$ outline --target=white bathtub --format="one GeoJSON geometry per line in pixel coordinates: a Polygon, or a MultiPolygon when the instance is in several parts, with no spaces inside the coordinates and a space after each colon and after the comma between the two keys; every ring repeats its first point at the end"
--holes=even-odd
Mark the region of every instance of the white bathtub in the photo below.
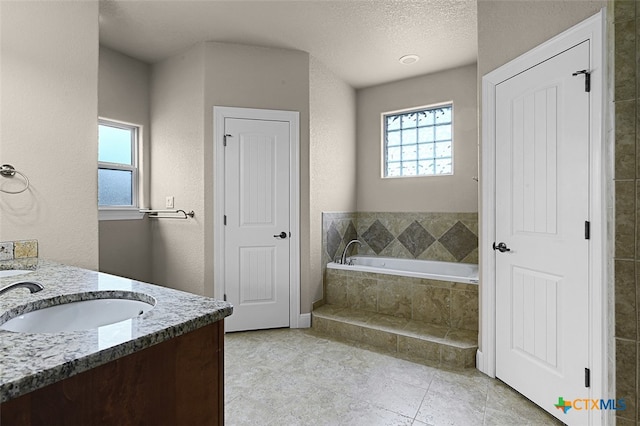
{"type": "Polygon", "coordinates": [[[478,284],[478,266],[474,264],[424,260],[420,260],[395,258],[368,256],[353,256],[348,258],[348,262],[353,264],[340,264],[332,262],[327,264],[327,268],[332,269],[360,271],[365,272],[421,278],[444,281],[474,284],[478,284]]]}

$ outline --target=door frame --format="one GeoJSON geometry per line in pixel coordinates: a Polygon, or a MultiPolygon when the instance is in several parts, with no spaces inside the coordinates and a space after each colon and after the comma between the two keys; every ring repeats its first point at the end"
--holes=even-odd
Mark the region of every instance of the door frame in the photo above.
{"type": "Polygon", "coordinates": [[[290,151],[289,155],[290,165],[289,187],[290,199],[290,259],[289,328],[303,328],[306,324],[300,313],[300,194],[299,123],[299,112],[295,111],[273,110],[217,106],[213,106],[214,181],[214,293],[219,299],[224,293],[225,260],[224,251],[224,224],[223,220],[225,212],[225,171],[223,146],[224,140],[224,124],[226,118],[232,118],[288,122],[290,127],[290,151]]]}
{"type": "MultiPolygon", "coordinates": [[[[589,357],[592,372],[590,393],[592,398],[604,398],[608,393],[608,345],[612,334],[607,323],[609,310],[607,289],[608,275],[607,265],[608,243],[607,237],[606,172],[611,169],[604,161],[610,161],[605,151],[605,85],[607,72],[604,39],[606,28],[606,15],[603,9],[598,13],[557,36],[484,76],[482,82],[481,199],[480,267],[481,273],[480,286],[480,348],[477,353],[476,364],[478,369],[491,377],[495,377],[496,355],[496,319],[495,256],[491,248],[495,238],[495,133],[495,110],[496,106],[495,91],[498,84],[586,40],[590,40],[591,78],[590,132],[591,143],[590,150],[589,212],[591,224],[591,243],[589,251],[590,270],[588,287],[590,294],[590,352],[589,357]]],[[[605,417],[604,413],[598,420],[595,412],[591,412],[593,424],[600,424],[605,417]]]]}

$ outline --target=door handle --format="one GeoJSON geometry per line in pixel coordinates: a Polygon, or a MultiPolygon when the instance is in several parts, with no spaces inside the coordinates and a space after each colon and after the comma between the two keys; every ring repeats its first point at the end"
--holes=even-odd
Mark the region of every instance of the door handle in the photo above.
{"type": "Polygon", "coordinates": [[[275,239],[276,238],[284,239],[287,238],[287,233],[284,231],[277,235],[274,235],[275,239]]]}
{"type": "Polygon", "coordinates": [[[496,245],[495,241],[493,244],[493,249],[496,250],[497,250],[503,253],[506,252],[511,251],[504,242],[501,242],[496,245]]]}

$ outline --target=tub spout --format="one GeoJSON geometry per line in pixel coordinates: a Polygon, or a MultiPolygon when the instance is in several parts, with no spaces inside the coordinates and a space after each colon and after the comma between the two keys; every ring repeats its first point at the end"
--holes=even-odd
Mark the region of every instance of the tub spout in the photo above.
{"type": "Polygon", "coordinates": [[[341,260],[341,264],[346,264],[346,260],[348,248],[354,243],[362,244],[359,240],[355,239],[353,240],[352,240],[346,245],[344,250],[342,254],[341,260]]]}

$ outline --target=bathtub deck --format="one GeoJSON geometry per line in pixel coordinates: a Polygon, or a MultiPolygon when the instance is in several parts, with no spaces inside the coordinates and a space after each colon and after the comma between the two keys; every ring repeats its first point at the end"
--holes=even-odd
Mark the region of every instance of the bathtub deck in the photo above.
{"type": "Polygon", "coordinates": [[[316,333],[352,343],[401,358],[427,365],[458,369],[475,367],[475,359],[479,332],[473,330],[453,329],[410,319],[334,305],[325,305],[312,312],[312,328],[316,333]]]}

